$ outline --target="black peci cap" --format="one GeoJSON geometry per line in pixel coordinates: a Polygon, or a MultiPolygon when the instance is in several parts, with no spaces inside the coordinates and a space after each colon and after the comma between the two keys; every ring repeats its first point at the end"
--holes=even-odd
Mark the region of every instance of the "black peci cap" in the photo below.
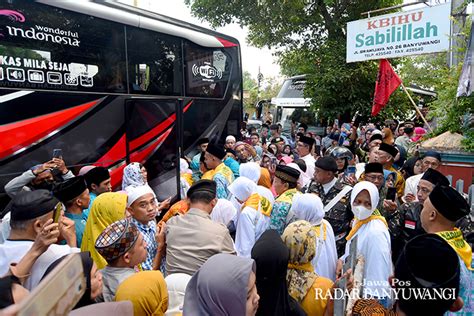
{"type": "Polygon", "coordinates": [[[370,173],[378,173],[383,174],[383,165],[379,163],[367,163],[365,166],[365,171],[364,169],[365,174],[370,173]]]}
{"type": "Polygon", "coordinates": [[[11,208],[11,221],[24,221],[37,218],[42,216],[54,210],[55,206],[60,202],[56,197],[54,197],[50,191],[39,189],[41,190],[28,191],[24,191],[20,192],[13,198],[13,202],[11,208]]]}
{"type": "Polygon", "coordinates": [[[315,166],[321,169],[328,171],[337,172],[338,170],[337,164],[335,158],[331,156],[323,156],[325,157],[321,157],[315,162],[315,166]]]}
{"type": "Polygon", "coordinates": [[[431,183],[436,186],[437,185],[441,185],[448,186],[450,185],[449,181],[444,175],[437,171],[433,169],[430,168],[422,175],[421,180],[425,180],[431,183]]]}
{"type": "Polygon", "coordinates": [[[304,143],[310,146],[310,147],[314,145],[315,141],[313,138],[309,137],[302,135],[304,136],[300,136],[299,141],[304,143]]]}
{"type": "Polygon", "coordinates": [[[220,160],[224,159],[224,158],[226,155],[226,153],[222,146],[218,146],[217,145],[210,143],[205,151],[214,156],[220,160]]]}
{"type": "Polygon", "coordinates": [[[67,202],[72,200],[82,194],[87,188],[87,186],[83,176],[78,176],[67,180],[60,183],[55,187],[52,194],[62,202],[67,202]]]}
{"type": "Polygon", "coordinates": [[[276,168],[275,172],[275,176],[282,180],[286,182],[292,183],[296,183],[297,182],[300,175],[300,172],[294,168],[283,165],[277,165],[276,168]]]}
{"type": "Polygon", "coordinates": [[[444,217],[453,222],[455,222],[460,219],[469,214],[470,208],[465,198],[458,192],[453,188],[449,186],[437,185],[430,194],[429,198],[431,202],[438,212],[442,214],[444,217]]]}
{"type": "Polygon", "coordinates": [[[384,143],[382,143],[379,148],[379,150],[383,151],[389,154],[393,157],[395,157],[398,153],[399,152],[397,148],[394,146],[384,143]]]}
{"type": "Polygon", "coordinates": [[[195,183],[191,186],[187,192],[187,197],[191,199],[192,199],[192,197],[195,193],[206,192],[213,194],[215,196],[217,191],[216,184],[216,182],[212,180],[199,180],[199,181],[195,183]]]}

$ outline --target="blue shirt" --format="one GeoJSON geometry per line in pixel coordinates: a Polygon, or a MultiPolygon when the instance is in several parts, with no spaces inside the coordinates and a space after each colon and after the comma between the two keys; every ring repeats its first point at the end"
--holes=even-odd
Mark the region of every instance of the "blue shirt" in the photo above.
{"type": "Polygon", "coordinates": [[[97,196],[95,193],[91,192],[89,193],[90,197],[90,202],[88,208],[83,211],[84,217],[85,215],[85,220],[87,221],[90,211],[91,207],[93,202],[97,196]]]}
{"type": "Polygon", "coordinates": [[[81,214],[75,214],[67,212],[63,214],[68,218],[74,221],[76,234],[77,246],[79,248],[81,247],[82,239],[84,232],[87,219],[85,216],[84,212],[81,214]]]}
{"type": "Polygon", "coordinates": [[[149,221],[147,225],[142,224],[133,218],[133,221],[136,225],[138,229],[142,234],[145,241],[147,245],[147,256],[145,261],[141,263],[142,270],[153,270],[153,261],[157,253],[158,246],[155,238],[156,232],[156,225],[155,221],[149,221]]]}
{"type": "Polygon", "coordinates": [[[228,157],[224,160],[224,164],[228,167],[230,168],[234,175],[234,178],[238,178],[239,176],[239,171],[240,165],[237,161],[230,157],[228,157]]]}

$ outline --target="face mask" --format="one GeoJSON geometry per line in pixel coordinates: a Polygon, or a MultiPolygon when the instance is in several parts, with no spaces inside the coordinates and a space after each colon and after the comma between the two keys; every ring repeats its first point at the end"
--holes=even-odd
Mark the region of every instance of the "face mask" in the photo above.
{"type": "Polygon", "coordinates": [[[352,211],[354,215],[357,219],[362,220],[366,219],[371,215],[373,211],[369,209],[368,209],[362,205],[357,205],[359,206],[352,206],[352,211]]]}

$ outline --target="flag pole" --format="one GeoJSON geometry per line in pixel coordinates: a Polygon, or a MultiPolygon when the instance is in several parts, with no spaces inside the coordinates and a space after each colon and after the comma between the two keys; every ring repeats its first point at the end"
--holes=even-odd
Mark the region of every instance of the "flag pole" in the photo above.
{"type": "Polygon", "coordinates": [[[416,111],[420,116],[425,124],[426,124],[430,131],[431,132],[433,132],[433,130],[422,113],[421,112],[418,107],[415,103],[411,96],[402,82],[401,84],[400,84],[402,88],[408,97],[414,107],[416,111]]]}

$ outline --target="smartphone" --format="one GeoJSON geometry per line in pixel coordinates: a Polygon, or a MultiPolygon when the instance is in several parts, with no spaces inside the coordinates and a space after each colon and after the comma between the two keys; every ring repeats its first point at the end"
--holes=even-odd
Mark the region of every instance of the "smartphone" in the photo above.
{"type": "Polygon", "coordinates": [[[396,188],[392,187],[391,187],[387,189],[386,199],[388,200],[395,201],[396,197],[396,188]]]}
{"type": "Polygon", "coordinates": [[[273,165],[277,165],[277,158],[276,157],[272,157],[271,160],[271,164],[273,165]]]}
{"type": "Polygon", "coordinates": [[[26,316],[29,315],[67,315],[82,297],[86,289],[86,281],[81,259],[80,254],[71,254],[64,260],[34,288],[26,299],[17,304],[12,305],[3,311],[8,315],[26,316]]]}
{"type": "Polygon", "coordinates": [[[353,175],[355,176],[356,171],[356,167],[354,166],[348,166],[346,169],[345,173],[346,177],[353,175]]]}
{"type": "Polygon", "coordinates": [[[339,127],[339,120],[337,119],[335,119],[334,122],[335,125],[339,127]]]}
{"type": "Polygon", "coordinates": [[[53,215],[53,221],[54,223],[58,223],[60,218],[63,211],[63,207],[62,203],[58,203],[55,208],[53,215]]]}
{"type": "Polygon", "coordinates": [[[62,149],[53,149],[52,159],[53,158],[60,158],[61,160],[62,156],[62,149]]]}

